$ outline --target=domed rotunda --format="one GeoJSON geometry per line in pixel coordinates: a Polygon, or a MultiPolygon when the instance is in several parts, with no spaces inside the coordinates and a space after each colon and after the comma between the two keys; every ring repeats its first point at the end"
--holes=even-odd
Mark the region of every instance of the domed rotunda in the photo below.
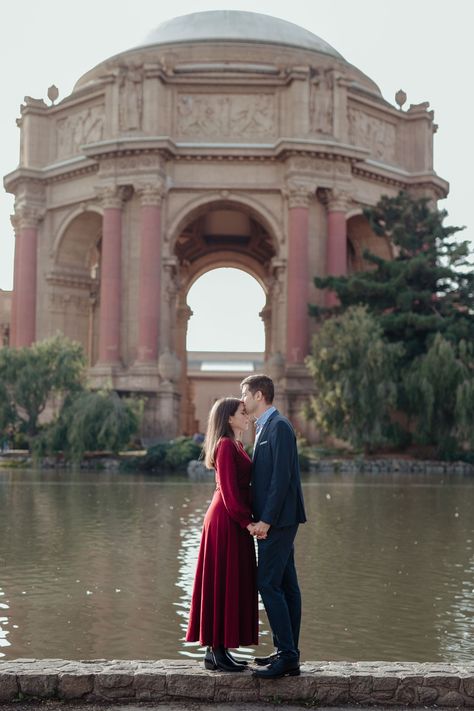
{"type": "MultiPolygon", "coordinates": [[[[304,362],[315,325],[308,316],[307,304],[332,300],[314,288],[314,275],[341,274],[365,268],[362,251],[367,247],[387,258],[393,251],[390,243],[374,236],[363,214],[364,206],[375,204],[383,194],[394,195],[401,189],[436,200],[447,195],[448,185],[433,171],[433,113],[426,102],[401,111],[383,98],[377,85],[324,40],[305,29],[278,18],[251,12],[213,11],[190,14],[162,23],[139,45],[103,61],[79,79],[70,95],[58,101],[54,86],[49,90],[50,104],[27,96],[21,110],[20,166],[5,178],[6,189],[15,195],[15,268],[10,345],[25,346],[60,332],[82,343],[90,363],[90,379],[97,387],[111,386],[121,393],[137,393],[146,398],[144,438],[150,440],[201,430],[205,425],[196,409],[196,389],[201,388],[204,412],[215,398],[214,392],[190,377],[187,366],[188,290],[201,275],[217,267],[236,267],[252,275],[266,291],[266,304],[261,314],[265,330],[265,369],[276,379],[279,405],[303,433],[312,436],[299,412],[312,386],[304,362]]],[[[228,395],[221,380],[216,391],[228,395]]],[[[235,373],[235,388],[243,374],[235,373]]]]}

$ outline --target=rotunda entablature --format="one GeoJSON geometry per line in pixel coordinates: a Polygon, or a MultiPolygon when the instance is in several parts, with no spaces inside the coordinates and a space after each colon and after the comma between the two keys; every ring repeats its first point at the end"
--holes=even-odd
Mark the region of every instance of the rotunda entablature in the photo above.
{"type": "MultiPolygon", "coordinates": [[[[152,163],[160,162],[159,172],[164,173],[166,162],[184,160],[235,161],[233,168],[239,170],[239,161],[256,160],[285,163],[291,155],[314,158],[310,172],[320,187],[331,187],[341,171],[380,182],[393,181],[408,188],[414,183],[436,183],[436,190],[447,194],[447,184],[434,174],[432,154],[433,113],[426,102],[402,112],[384,100],[376,84],[321,38],[294,24],[262,14],[233,11],[211,11],[178,17],[158,27],[143,43],[102,62],[79,79],[71,95],[48,107],[44,101],[27,97],[20,121],[22,134],[20,169],[40,169],[42,181],[55,182],[96,171],[100,180],[116,174],[119,182],[134,183],[138,174],[148,174],[152,163]]],[[[14,182],[9,175],[4,182],[9,191],[14,182]]]]}

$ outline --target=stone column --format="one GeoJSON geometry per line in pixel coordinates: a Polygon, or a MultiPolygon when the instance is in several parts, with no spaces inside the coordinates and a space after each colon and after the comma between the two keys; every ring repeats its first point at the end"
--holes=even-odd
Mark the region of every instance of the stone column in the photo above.
{"type": "Polygon", "coordinates": [[[137,364],[156,364],[158,357],[158,348],[161,288],[161,208],[162,190],[161,185],[147,185],[139,191],[141,200],[140,249],[139,283],[138,306],[138,327],[137,364]]]}
{"type": "MultiPolygon", "coordinates": [[[[328,227],[327,244],[327,249],[326,272],[328,276],[342,276],[347,274],[347,231],[346,218],[348,199],[348,195],[339,191],[333,190],[328,192],[327,203],[327,223],[328,227]]],[[[336,294],[333,292],[327,292],[326,297],[326,306],[331,307],[337,305],[338,301],[336,294]]]]}
{"type": "Polygon", "coordinates": [[[38,227],[40,215],[37,209],[24,207],[16,212],[15,220],[17,226],[15,243],[14,284],[14,296],[12,308],[14,339],[12,345],[19,347],[32,345],[36,338],[36,312],[38,227]]]}
{"type": "Polygon", "coordinates": [[[103,227],[100,273],[100,303],[99,326],[99,355],[98,364],[103,365],[119,365],[121,360],[120,346],[121,294],[122,283],[121,274],[122,250],[122,207],[123,203],[121,191],[115,187],[103,191],[101,195],[103,203],[103,227]]]}
{"type": "Polygon", "coordinates": [[[16,344],[17,297],[18,287],[17,283],[18,277],[18,272],[19,250],[20,243],[19,236],[19,220],[18,216],[14,214],[15,215],[11,215],[11,223],[14,229],[15,242],[14,247],[14,263],[13,286],[11,308],[10,331],[10,346],[15,348],[16,344]]]}
{"type": "Polygon", "coordinates": [[[286,355],[288,365],[301,364],[308,353],[309,344],[308,311],[309,253],[308,254],[309,203],[311,192],[306,188],[289,191],[288,246],[287,335],[287,346],[286,355]]]}
{"type": "MultiPolygon", "coordinates": [[[[177,325],[176,334],[176,353],[181,365],[179,384],[179,388],[181,395],[181,404],[180,429],[181,433],[187,432],[190,425],[190,420],[194,420],[193,404],[189,402],[189,390],[187,360],[187,333],[189,320],[193,314],[192,310],[186,302],[184,293],[182,293],[179,305],[176,311],[176,321],[177,325]]],[[[193,434],[191,431],[187,434],[193,434]]]]}

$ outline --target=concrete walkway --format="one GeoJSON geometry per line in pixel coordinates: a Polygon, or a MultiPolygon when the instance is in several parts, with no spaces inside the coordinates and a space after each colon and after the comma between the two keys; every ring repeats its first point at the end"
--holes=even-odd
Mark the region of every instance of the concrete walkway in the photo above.
{"type": "Polygon", "coordinates": [[[352,707],[356,705],[428,707],[474,707],[474,663],[462,665],[373,662],[308,662],[303,664],[301,676],[272,680],[261,680],[253,677],[250,670],[235,674],[205,671],[201,662],[190,660],[131,661],[103,660],[78,661],[21,659],[0,662],[0,703],[7,704],[32,700],[78,702],[82,704],[105,704],[109,709],[121,702],[121,709],[144,708],[143,702],[158,702],[159,709],[170,708],[205,709],[208,703],[233,708],[256,711],[268,705],[352,707]]]}

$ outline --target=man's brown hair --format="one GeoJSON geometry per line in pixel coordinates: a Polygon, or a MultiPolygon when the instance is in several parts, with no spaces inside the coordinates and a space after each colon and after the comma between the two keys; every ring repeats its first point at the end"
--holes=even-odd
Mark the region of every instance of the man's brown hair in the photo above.
{"type": "Polygon", "coordinates": [[[255,374],[247,377],[241,382],[240,387],[247,385],[250,392],[254,395],[258,391],[260,391],[266,403],[271,404],[274,398],[274,385],[271,378],[263,374],[255,374]]]}

